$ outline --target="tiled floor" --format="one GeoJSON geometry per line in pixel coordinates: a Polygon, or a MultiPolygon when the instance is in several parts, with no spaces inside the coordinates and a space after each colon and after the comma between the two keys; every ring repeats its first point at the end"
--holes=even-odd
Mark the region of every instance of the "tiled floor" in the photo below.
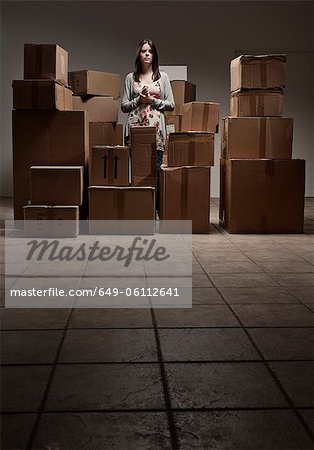
{"type": "MultiPolygon", "coordinates": [[[[218,226],[218,201],[213,199],[211,206],[211,234],[193,236],[193,309],[41,309],[23,310],[1,309],[1,330],[2,438],[3,449],[157,449],[179,448],[186,449],[314,449],[314,433],[314,199],[306,199],[305,233],[300,235],[229,235],[218,226]]],[[[1,220],[12,218],[12,199],[2,199],[1,220]]],[[[4,288],[2,275],[1,293],[3,298],[4,288]]],[[[3,230],[0,245],[3,250],[3,230]]],[[[4,266],[2,258],[0,265],[2,273],[4,266]]]]}

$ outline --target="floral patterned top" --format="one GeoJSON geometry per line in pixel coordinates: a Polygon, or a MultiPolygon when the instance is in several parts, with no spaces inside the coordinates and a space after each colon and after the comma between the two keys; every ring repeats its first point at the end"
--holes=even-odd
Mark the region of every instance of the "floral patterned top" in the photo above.
{"type": "MultiPolygon", "coordinates": [[[[164,151],[165,143],[165,138],[162,125],[161,118],[161,112],[156,109],[149,104],[140,103],[138,107],[130,112],[129,119],[129,126],[156,126],[156,144],[157,150],[164,151]]],[[[140,82],[134,82],[134,91],[133,96],[139,96],[144,86],[147,86],[150,96],[156,99],[160,99],[161,95],[161,89],[159,79],[149,84],[140,82]]]]}

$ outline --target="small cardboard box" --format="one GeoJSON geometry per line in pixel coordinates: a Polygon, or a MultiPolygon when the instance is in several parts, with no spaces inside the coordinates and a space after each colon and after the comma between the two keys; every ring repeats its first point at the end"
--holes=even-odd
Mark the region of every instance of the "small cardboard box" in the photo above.
{"type": "Polygon", "coordinates": [[[78,71],[69,72],[69,83],[73,91],[74,95],[97,95],[109,97],[116,99],[120,97],[120,92],[121,78],[120,74],[110,73],[98,71],[86,70],[78,71]]]}
{"type": "Polygon", "coordinates": [[[130,148],[126,146],[92,146],[91,157],[89,166],[90,172],[89,181],[90,185],[100,185],[129,186],[129,164],[130,148]]]}
{"type": "Polygon", "coordinates": [[[242,158],[247,159],[261,158],[280,159],[291,159],[292,151],[293,129],[293,118],[262,117],[236,118],[226,117],[223,121],[222,148],[221,155],[223,158],[236,159],[242,158]]]}
{"type": "Polygon", "coordinates": [[[176,104],[174,110],[170,111],[165,111],[164,113],[165,117],[174,116],[182,116],[182,105],[184,104],[176,104]]]}
{"type": "Polygon", "coordinates": [[[24,44],[24,79],[45,79],[56,80],[63,84],[68,85],[68,52],[58,45],[52,44],[24,44]]]}
{"type": "Polygon", "coordinates": [[[256,56],[252,55],[242,55],[232,60],[230,65],[231,87],[231,92],[236,91],[239,89],[284,89],[286,82],[286,55],[280,54],[273,54],[271,55],[260,55],[256,56]]]}
{"type": "Polygon", "coordinates": [[[13,90],[13,109],[52,110],[73,110],[72,91],[64,85],[52,80],[14,80],[12,84],[13,90]]]}
{"type": "Polygon", "coordinates": [[[216,133],[218,133],[219,129],[219,122],[220,104],[211,102],[190,102],[182,105],[182,127],[181,131],[206,131],[216,133]]]}
{"type": "Polygon", "coordinates": [[[88,122],[109,122],[113,123],[118,121],[118,101],[110,97],[93,97],[89,98],[87,97],[73,96],[73,110],[83,110],[88,112],[88,122]]]}
{"type": "Polygon", "coordinates": [[[196,166],[200,167],[205,166],[214,166],[214,160],[215,147],[214,142],[214,133],[198,132],[180,132],[176,133],[170,133],[168,147],[168,167],[187,166],[196,166]]]}
{"type": "Polygon", "coordinates": [[[177,105],[194,101],[196,100],[196,85],[184,80],[171,80],[171,85],[175,103],[177,105]]]}
{"type": "Polygon", "coordinates": [[[77,237],[79,230],[79,206],[58,206],[36,205],[23,206],[24,218],[24,234],[28,237],[77,237]]]}
{"type": "Polygon", "coordinates": [[[123,145],[123,125],[118,123],[90,122],[89,125],[89,135],[90,151],[93,146],[98,145],[108,145],[110,146],[123,145]]]}
{"type": "Polygon", "coordinates": [[[170,133],[179,132],[181,131],[182,121],[182,115],[173,115],[169,116],[166,116],[165,119],[167,133],[168,137],[170,133]]]}
{"type": "Polygon", "coordinates": [[[210,181],[210,167],[168,167],[162,166],[160,172],[160,219],[164,221],[162,231],[167,232],[172,230],[171,224],[166,221],[181,220],[192,220],[192,233],[209,233],[210,181]]]}
{"type": "Polygon", "coordinates": [[[131,127],[131,182],[132,186],[157,186],[157,168],[156,155],[157,157],[156,148],[156,127],[145,127],[131,127]]]}
{"type": "Polygon", "coordinates": [[[230,106],[230,117],[255,117],[268,116],[281,117],[283,109],[283,92],[279,90],[252,90],[248,91],[238,91],[231,93],[230,106]]]}
{"type": "Polygon", "coordinates": [[[30,171],[30,193],[31,203],[37,205],[43,204],[48,205],[81,205],[83,198],[83,166],[31,166],[30,171]]]}
{"type": "Polygon", "coordinates": [[[92,234],[154,234],[155,212],[155,189],[150,187],[120,187],[98,186],[89,186],[89,232],[92,234]],[[116,221],[107,223],[103,221],[116,221]]]}
{"type": "Polygon", "coordinates": [[[231,233],[303,233],[305,175],[305,160],[281,160],[259,159],[250,160],[236,159],[222,160],[221,167],[222,174],[220,210],[220,216],[223,226],[231,233]]]}
{"type": "Polygon", "coordinates": [[[130,128],[131,140],[131,147],[134,146],[144,145],[149,144],[155,147],[156,149],[156,127],[149,127],[141,126],[135,127],[135,126],[130,128]]]}

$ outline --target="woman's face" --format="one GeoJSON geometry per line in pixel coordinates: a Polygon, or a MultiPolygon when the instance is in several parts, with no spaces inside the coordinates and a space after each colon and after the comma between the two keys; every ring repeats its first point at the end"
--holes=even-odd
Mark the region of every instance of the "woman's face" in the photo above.
{"type": "Polygon", "coordinates": [[[145,43],[142,47],[140,53],[140,60],[142,64],[152,64],[153,60],[153,55],[151,47],[148,43],[145,43]]]}

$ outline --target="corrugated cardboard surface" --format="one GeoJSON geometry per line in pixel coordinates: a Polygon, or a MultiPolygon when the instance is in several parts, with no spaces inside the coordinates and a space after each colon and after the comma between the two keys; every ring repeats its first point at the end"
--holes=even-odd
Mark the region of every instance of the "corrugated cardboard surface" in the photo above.
{"type": "Polygon", "coordinates": [[[32,166],[30,169],[30,197],[32,204],[61,205],[81,205],[83,200],[83,166],[32,166]]]}
{"type": "Polygon", "coordinates": [[[126,146],[93,146],[91,153],[91,157],[89,165],[90,173],[89,181],[90,185],[104,185],[129,186],[129,164],[130,148],[126,146]]]}
{"type": "Polygon", "coordinates": [[[24,44],[24,79],[47,79],[56,80],[66,85],[68,84],[68,52],[58,45],[52,44],[24,44]]]}
{"type": "Polygon", "coordinates": [[[165,119],[166,127],[168,135],[169,135],[170,132],[177,132],[181,131],[182,123],[182,115],[173,115],[165,117],[165,119]]]}
{"type": "Polygon", "coordinates": [[[131,146],[133,145],[152,144],[156,144],[156,127],[149,127],[143,126],[135,127],[135,126],[130,128],[131,136],[131,146]]]}
{"type": "Polygon", "coordinates": [[[79,232],[79,210],[78,206],[57,206],[35,205],[23,207],[24,217],[24,230],[25,236],[32,237],[76,237],[79,232]]]}
{"type": "Polygon", "coordinates": [[[182,116],[182,104],[176,104],[175,108],[173,109],[175,110],[169,111],[165,111],[164,113],[165,117],[171,116],[175,115],[176,117],[177,115],[182,116]]]}
{"type": "Polygon", "coordinates": [[[283,107],[283,91],[259,90],[251,90],[249,91],[238,91],[231,94],[230,105],[230,116],[235,117],[249,117],[272,116],[282,117],[283,107]]]}
{"type": "Polygon", "coordinates": [[[121,78],[120,74],[111,73],[96,71],[85,70],[79,71],[69,72],[69,83],[75,95],[98,95],[103,96],[112,97],[116,99],[120,97],[120,92],[121,78]]]}
{"type": "Polygon", "coordinates": [[[263,89],[284,88],[286,81],[286,55],[261,55],[257,56],[249,55],[242,55],[231,61],[230,69],[231,85],[231,91],[235,91],[239,89],[263,89]]]}
{"type": "Polygon", "coordinates": [[[16,110],[12,112],[13,126],[13,170],[14,192],[14,216],[15,220],[23,220],[23,213],[22,206],[27,205],[30,198],[30,167],[34,165],[71,165],[87,166],[88,150],[88,124],[86,118],[86,113],[82,111],[20,111],[16,110]]]}
{"type": "MultiPolygon", "coordinates": [[[[209,233],[209,213],[210,191],[210,167],[178,167],[174,168],[162,166],[160,173],[160,187],[161,191],[160,196],[160,219],[165,221],[178,220],[192,220],[192,233],[209,233]]],[[[163,232],[167,232],[167,223],[164,223],[163,232]]]]}
{"type": "Polygon", "coordinates": [[[224,225],[230,233],[303,233],[305,174],[305,160],[269,160],[265,159],[253,160],[225,160],[221,166],[223,183],[222,188],[223,193],[220,208],[220,217],[224,225]]]}
{"type": "Polygon", "coordinates": [[[89,135],[90,151],[93,146],[98,145],[107,145],[112,146],[119,145],[123,145],[123,124],[114,123],[94,122],[89,122],[89,135]]]}
{"type": "Polygon", "coordinates": [[[13,90],[13,109],[26,109],[69,110],[73,110],[72,91],[68,88],[52,80],[14,80],[12,84],[13,90]]]}
{"type": "Polygon", "coordinates": [[[214,142],[214,133],[192,132],[182,132],[180,133],[172,133],[169,135],[168,152],[168,164],[170,167],[183,166],[214,166],[214,155],[215,151],[214,142]]]}
{"type": "Polygon", "coordinates": [[[156,147],[156,127],[131,127],[131,182],[132,186],[157,186],[156,147]]]}
{"type": "Polygon", "coordinates": [[[190,102],[182,105],[182,131],[206,131],[216,133],[218,133],[219,129],[219,122],[220,104],[211,102],[190,102]]]}
{"type": "Polygon", "coordinates": [[[93,97],[89,98],[87,97],[73,96],[73,110],[84,110],[88,112],[88,122],[118,122],[118,101],[110,97],[93,97]]]}
{"type": "Polygon", "coordinates": [[[197,100],[196,99],[196,85],[184,80],[172,80],[171,83],[175,104],[177,105],[189,102],[197,100]]]}
{"type": "Polygon", "coordinates": [[[222,147],[221,156],[225,158],[246,158],[250,159],[257,158],[286,159],[291,159],[292,151],[293,129],[293,118],[287,118],[264,117],[258,118],[232,118],[228,117],[223,119],[222,147]]]}

